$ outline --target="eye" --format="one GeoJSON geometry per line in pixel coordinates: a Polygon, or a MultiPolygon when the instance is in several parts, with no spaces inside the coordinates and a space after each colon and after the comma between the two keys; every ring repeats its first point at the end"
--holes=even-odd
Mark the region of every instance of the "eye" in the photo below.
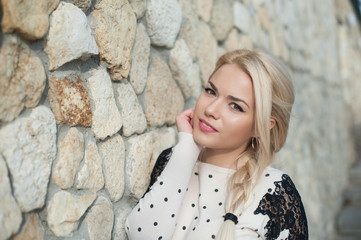
{"type": "Polygon", "coordinates": [[[231,108],[237,111],[241,112],[245,112],[244,109],[237,104],[235,103],[230,103],[231,108]]]}
{"type": "Polygon", "coordinates": [[[214,90],[210,88],[205,88],[204,90],[207,94],[214,95],[216,94],[214,90]]]}

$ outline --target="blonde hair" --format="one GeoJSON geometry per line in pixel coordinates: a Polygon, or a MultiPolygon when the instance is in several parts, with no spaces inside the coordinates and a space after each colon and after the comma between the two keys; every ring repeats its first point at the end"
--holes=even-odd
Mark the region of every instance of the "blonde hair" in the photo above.
{"type": "MultiPolygon", "coordinates": [[[[210,77],[224,64],[235,64],[243,71],[249,75],[252,80],[255,99],[255,121],[254,128],[257,138],[256,144],[252,143],[253,139],[251,139],[245,151],[237,158],[237,169],[230,179],[228,185],[228,194],[226,202],[226,213],[230,213],[239,216],[252,199],[252,191],[255,184],[266,167],[272,163],[275,153],[279,151],[286,141],[287,133],[291,111],[294,100],[294,93],[291,78],[284,64],[274,57],[260,51],[240,50],[237,50],[227,53],[220,57],[213,72],[210,77]],[[275,126],[270,130],[270,119],[275,119],[275,126]]],[[[223,223],[217,235],[217,240],[225,240],[234,239],[235,227],[235,222],[226,219],[223,223]]]]}

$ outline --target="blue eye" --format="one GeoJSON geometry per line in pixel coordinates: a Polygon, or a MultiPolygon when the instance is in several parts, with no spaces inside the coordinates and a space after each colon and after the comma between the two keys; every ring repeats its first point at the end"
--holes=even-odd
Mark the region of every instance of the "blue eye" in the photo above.
{"type": "Polygon", "coordinates": [[[213,89],[209,88],[205,88],[204,91],[208,94],[215,95],[215,91],[213,89]]]}
{"type": "Polygon", "coordinates": [[[232,109],[233,109],[240,112],[245,112],[244,109],[237,104],[235,103],[231,103],[230,105],[232,109]]]}

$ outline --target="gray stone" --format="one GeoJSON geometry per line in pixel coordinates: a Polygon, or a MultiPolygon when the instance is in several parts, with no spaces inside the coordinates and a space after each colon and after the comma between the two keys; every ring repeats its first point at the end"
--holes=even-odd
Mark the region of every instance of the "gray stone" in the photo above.
{"type": "Polygon", "coordinates": [[[72,232],[77,228],[80,219],[91,204],[92,204],[96,197],[95,193],[88,194],[88,193],[78,196],[65,191],[59,191],[52,197],[47,208],[48,215],[47,216],[47,222],[49,227],[56,236],[61,237],[67,237],[71,236],[72,232]]]}
{"type": "Polygon", "coordinates": [[[95,36],[99,49],[101,59],[105,61],[108,65],[112,79],[118,81],[128,77],[131,63],[131,53],[135,38],[137,25],[136,21],[136,17],[130,5],[127,0],[103,0],[95,6],[93,13],[92,13],[96,20],[97,24],[95,31],[95,36]]]}
{"type": "Polygon", "coordinates": [[[355,166],[350,169],[350,182],[351,182],[360,186],[361,186],[361,162],[359,162],[359,163],[355,165],[355,166]]]}
{"type": "Polygon", "coordinates": [[[217,60],[217,42],[212,33],[208,25],[204,23],[201,23],[200,26],[199,30],[200,34],[200,41],[198,51],[198,56],[201,75],[201,77],[203,85],[205,85],[208,81],[208,79],[214,68],[217,60]]]}
{"type": "Polygon", "coordinates": [[[121,116],[116,105],[112,86],[110,78],[106,70],[99,68],[101,69],[92,70],[91,72],[92,76],[87,79],[89,90],[89,94],[92,104],[93,102],[92,109],[93,114],[92,117],[92,129],[97,139],[103,139],[114,134],[119,131],[122,125],[122,121],[121,116]]]}
{"type": "Polygon", "coordinates": [[[11,32],[15,31],[19,32],[26,38],[32,40],[39,39],[43,37],[47,33],[49,25],[49,15],[57,6],[60,0],[29,0],[25,1],[21,0],[1,0],[2,12],[2,20],[1,22],[2,32],[11,32]]]}
{"type": "Polygon", "coordinates": [[[105,188],[108,192],[111,200],[114,202],[118,201],[122,196],[124,192],[124,172],[125,152],[125,148],[124,143],[122,137],[118,134],[116,134],[102,142],[100,142],[98,146],[100,154],[103,160],[103,169],[105,181],[105,188]]]}
{"type": "Polygon", "coordinates": [[[173,79],[172,80],[172,75],[167,64],[159,58],[151,58],[151,73],[147,80],[147,85],[145,90],[143,94],[143,104],[146,118],[149,126],[160,126],[166,123],[169,124],[174,124],[176,116],[182,111],[184,106],[184,102],[182,94],[180,90],[173,79]]]}
{"type": "Polygon", "coordinates": [[[61,2],[55,11],[51,14],[50,21],[50,26],[45,47],[45,51],[48,55],[50,64],[49,66],[49,70],[54,70],[66,63],[79,58],[82,60],[86,60],[92,55],[96,55],[99,53],[98,48],[85,15],[79,8],[70,3],[61,2]]]}
{"type": "Polygon", "coordinates": [[[138,101],[137,96],[130,84],[125,80],[121,84],[117,84],[115,88],[116,94],[116,99],[120,108],[121,118],[122,116],[123,126],[122,130],[124,136],[129,136],[135,133],[139,134],[145,131],[147,127],[147,122],[142,108],[138,101]]]}
{"type": "Polygon", "coordinates": [[[92,240],[111,240],[111,234],[113,227],[114,218],[113,207],[112,203],[104,196],[99,196],[92,206],[87,214],[86,219],[85,219],[88,227],[89,239],[92,240]]]}
{"type": "Polygon", "coordinates": [[[182,15],[181,8],[177,0],[149,0],[147,3],[147,10],[145,15],[147,24],[147,30],[149,34],[152,44],[158,46],[164,46],[168,48],[172,48],[174,44],[175,40],[180,29],[182,19],[182,15]]]}
{"type": "Polygon", "coordinates": [[[80,169],[77,175],[76,181],[76,185],[77,189],[89,189],[93,192],[100,190],[104,185],[104,179],[102,169],[102,160],[99,154],[98,149],[94,140],[89,140],[86,146],[83,166],[80,169]]]}
{"type": "Polygon", "coordinates": [[[162,151],[171,147],[175,145],[177,137],[176,136],[176,130],[173,128],[169,127],[164,130],[152,131],[152,136],[154,140],[153,147],[153,152],[152,157],[150,163],[150,171],[152,171],[157,159],[162,151]]]}
{"type": "Polygon", "coordinates": [[[35,107],[38,103],[45,87],[46,75],[41,61],[20,38],[14,35],[2,34],[2,41],[0,51],[0,97],[0,121],[11,121],[17,117],[24,107],[30,108],[35,107]]]}
{"type": "Polygon", "coordinates": [[[144,0],[129,0],[131,6],[136,15],[137,19],[139,19],[143,17],[145,13],[147,5],[146,1],[144,0]]]}
{"type": "Polygon", "coordinates": [[[51,168],[52,163],[56,155],[56,123],[53,115],[49,108],[44,106],[40,106],[32,110],[30,116],[26,117],[20,118],[0,129],[0,151],[3,155],[6,161],[12,177],[12,183],[15,196],[20,207],[23,212],[27,212],[35,209],[40,208],[44,205],[45,201],[51,168]]]}
{"type": "Polygon", "coordinates": [[[232,51],[240,48],[239,45],[238,32],[234,27],[229,34],[225,42],[224,47],[225,45],[225,49],[228,53],[228,51],[232,51]]]}
{"type": "Polygon", "coordinates": [[[248,33],[250,28],[251,23],[250,25],[251,18],[250,14],[249,9],[241,3],[237,1],[235,1],[233,7],[233,22],[234,26],[244,33],[248,33]]]}
{"type": "Polygon", "coordinates": [[[55,118],[58,124],[68,124],[72,126],[81,125],[87,127],[91,126],[92,117],[92,113],[89,100],[87,91],[84,86],[82,80],[79,76],[75,75],[71,75],[60,80],[55,77],[51,77],[49,81],[49,87],[48,95],[52,110],[55,116],[55,118]]]}
{"type": "Polygon", "coordinates": [[[149,61],[150,47],[150,39],[147,34],[146,30],[143,24],[139,23],[137,30],[135,41],[132,52],[133,59],[132,63],[130,70],[130,77],[129,79],[132,86],[137,94],[142,93],[145,87],[148,70],[149,61]]]}
{"type": "Polygon", "coordinates": [[[203,89],[202,88],[202,84],[200,76],[200,69],[198,64],[194,63],[193,62],[192,68],[192,72],[193,84],[191,88],[192,90],[192,94],[191,96],[196,99],[198,98],[203,89]]]}
{"type": "Polygon", "coordinates": [[[191,96],[191,88],[193,83],[192,66],[192,58],[190,52],[186,43],[182,38],[176,41],[174,48],[170,52],[169,61],[170,69],[172,70],[172,74],[178,85],[182,91],[184,98],[187,99],[191,96]]]}
{"type": "Polygon", "coordinates": [[[0,239],[7,239],[13,234],[17,232],[20,226],[22,219],[21,211],[12,194],[10,183],[8,176],[8,172],[6,164],[1,154],[0,155],[0,199],[2,206],[0,209],[0,239]]]}
{"type": "Polygon", "coordinates": [[[124,208],[117,212],[115,216],[115,220],[113,234],[112,236],[114,240],[122,240],[127,239],[127,235],[125,229],[125,223],[128,216],[132,210],[132,207],[126,207],[128,208],[124,208]]]}
{"type": "Polygon", "coordinates": [[[129,192],[129,194],[137,199],[141,198],[146,190],[149,184],[150,178],[150,161],[152,156],[153,150],[153,142],[151,133],[147,133],[145,134],[133,137],[128,140],[129,146],[127,149],[126,166],[126,172],[127,184],[126,186],[129,192]]]}
{"type": "Polygon", "coordinates": [[[351,204],[355,206],[361,206],[361,189],[359,186],[361,185],[351,185],[344,191],[344,195],[345,201],[346,201],[351,204]]]}
{"type": "Polygon", "coordinates": [[[87,12],[87,11],[90,7],[92,3],[92,0],[71,0],[73,4],[82,10],[83,12],[87,12]]]}
{"type": "Polygon", "coordinates": [[[197,51],[199,43],[199,31],[198,6],[197,1],[191,0],[181,0],[179,2],[181,6],[183,15],[182,16],[182,23],[179,34],[179,38],[180,38],[184,39],[188,46],[191,55],[193,60],[196,60],[197,56],[197,51]]]}
{"type": "Polygon", "coordinates": [[[32,213],[26,217],[25,223],[22,228],[20,233],[19,233],[15,236],[10,239],[12,240],[42,240],[43,238],[43,232],[42,232],[40,227],[39,226],[39,219],[38,214],[34,213],[32,213]]]}
{"type": "Polygon", "coordinates": [[[202,19],[206,22],[208,22],[210,20],[211,16],[211,12],[213,4],[213,0],[197,0],[198,4],[198,13],[201,18],[202,19]]]}
{"type": "Polygon", "coordinates": [[[84,139],[83,135],[78,129],[74,127],[69,129],[65,136],[60,140],[58,148],[58,159],[52,172],[52,179],[60,188],[65,189],[69,189],[73,185],[74,179],[84,155],[84,139]]]}
{"type": "Polygon", "coordinates": [[[211,15],[210,25],[213,33],[215,37],[218,41],[222,41],[225,40],[233,25],[233,16],[232,1],[230,0],[214,0],[211,15]]]}
{"type": "Polygon", "coordinates": [[[361,216],[361,207],[359,206],[355,207],[352,206],[344,208],[341,212],[340,215],[337,221],[339,231],[343,234],[357,234],[361,236],[361,220],[360,222],[361,216]]]}

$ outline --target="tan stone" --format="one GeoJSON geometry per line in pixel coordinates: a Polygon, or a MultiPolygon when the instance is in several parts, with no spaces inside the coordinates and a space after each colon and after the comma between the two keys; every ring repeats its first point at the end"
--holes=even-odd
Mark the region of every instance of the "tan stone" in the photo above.
{"type": "Polygon", "coordinates": [[[211,15],[210,25],[213,33],[215,37],[218,41],[222,41],[225,40],[229,32],[232,28],[233,24],[233,1],[229,0],[214,0],[211,15]]]}
{"type": "Polygon", "coordinates": [[[137,95],[138,94],[142,93],[144,89],[146,84],[146,80],[148,72],[149,59],[150,49],[150,39],[147,34],[146,30],[143,24],[139,23],[137,30],[135,42],[133,47],[132,54],[133,58],[130,71],[130,76],[129,80],[137,95]]]}
{"type": "Polygon", "coordinates": [[[234,27],[229,34],[225,42],[225,47],[226,51],[230,51],[234,50],[239,49],[239,45],[238,32],[234,27]]]}
{"type": "Polygon", "coordinates": [[[77,189],[89,189],[94,192],[100,190],[104,185],[104,179],[102,171],[102,160],[99,154],[98,149],[96,145],[94,140],[90,140],[87,145],[85,150],[84,163],[77,175],[76,184],[77,189]]]}
{"type": "Polygon", "coordinates": [[[216,63],[217,57],[217,42],[212,33],[208,25],[204,23],[201,23],[200,26],[199,30],[200,34],[200,42],[198,50],[198,56],[201,75],[201,77],[203,85],[207,84],[208,79],[214,68],[216,63]]]}
{"type": "Polygon", "coordinates": [[[28,216],[24,225],[20,233],[11,239],[14,240],[42,240],[43,238],[42,233],[39,227],[39,218],[37,214],[33,213],[28,216]]]}
{"type": "Polygon", "coordinates": [[[152,171],[157,159],[162,151],[163,151],[175,145],[177,137],[176,136],[176,130],[170,127],[168,128],[155,131],[152,132],[154,140],[152,157],[150,163],[150,171],[152,171]]]}
{"type": "Polygon", "coordinates": [[[58,159],[52,172],[52,178],[57,185],[62,189],[66,189],[70,188],[73,184],[75,176],[79,167],[81,161],[84,155],[84,138],[82,133],[74,127],[69,129],[69,130],[66,134],[60,141],[58,149],[58,159]]]}
{"type": "Polygon", "coordinates": [[[202,19],[206,22],[208,22],[210,20],[211,16],[212,4],[213,6],[213,0],[197,0],[198,2],[198,13],[201,18],[202,19]]]}
{"type": "Polygon", "coordinates": [[[18,118],[14,121],[6,125],[0,129],[0,151],[6,160],[9,171],[12,178],[13,193],[19,205],[23,212],[28,212],[35,209],[40,208],[44,205],[48,186],[52,163],[56,156],[56,135],[57,131],[55,119],[50,109],[44,106],[40,106],[33,109],[29,116],[18,118]]]}
{"type": "Polygon", "coordinates": [[[0,101],[0,121],[10,121],[17,117],[24,107],[31,108],[35,107],[38,103],[40,99],[45,86],[46,75],[41,61],[20,38],[14,35],[4,34],[3,33],[0,51],[0,101]]]}
{"type": "Polygon", "coordinates": [[[32,40],[39,39],[43,37],[47,33],[49,24],[49,15],[57,6],[60,0],[1,0],[2,14],[3,12],[1,25],[3,32],[10,32],[17,31],[21,33],[25,38],[32,40]]]}
{"type": "Polygon", "coordinates": [[[58,124],[68,124],[72,126],[81,125],[87,127],[91,125],[92,115],[88,94],[83,84],[82,79],[78,76],[71,75],[63,79],[59,79],[55,77],[51,77],[49,81],[49,90],[48,95],[52,110],[55,116],[56,120],[58,124]]]}
{"type": "Polygon", "coordinates": [[[92,129],[97,139],[103,139],[114,134],[119,131],[122,125],[122,121],[121,116],[116,105],[114,94],[110,77],[106,70],[102,68],[91,70],[92,76],[87,79],[88,86],[90,99],[92,103],[92,129]]]}
{"type": "Polygon", "coordinates": [[[257,16],[260,21],[261,26],[263,27],[265,31],[269,32],[271,29],[271,25],[272,23],[268,13],[268,11],[265,7],[261,7],[261,8],[257,10],[257,16]]]}
{"type": "Polygon", "coordinates": [[[84,12],[88,12],[87,11],[90,7],[92,3],[92,0],[72,0],[73,4],[79,8],[84,12]]]}
{"type": "Polygon", "coordinates": [[[125,224],[126,220],[132,209],[132,207],[127,206],[129,207],[124,206],[115,213],[115,219],[113,232],[112,237],[115,240],[122,240],[127,239],[127,235],[125,229],[125,224]]]}
{"type": "Polygon", "coordinates": [[[128,77],[131,61],[131,53],[133,44],[135,39],[137,23],[136,22],[136,17],[130,5],[127,0],[104,0],[95,6],[93,14],[97,22],[97,26],[95,30],[95,36],[97,44],[99,48],[101,59],[108,63],[108,67],[113,80],[120,80],[128,77]]]}
{"type": "Polygon", "coordinates": [[[151,133],[145,133],[145,134],[133,137],[128,140],[129,146],[127,150],[126,165],[127,188],[131,195],[137,199],[141,198],[146,190],[149,184],[150,178],[150,162],[153,152],[153,141],[151,133]]]}
{"type": "Polygon", "coordinates": [[[113,227],[114,218],[113,207],[112,203],[104,196],[99,196],[90,209],[85,219],[88,227],[89,239],[92,240],[111,240],[111,234],[113,227]]]}
{"type": "Polygon", "coordinates": [[[122,196],[124,192],[124,172],[125,152],[125,148],[124,143],[122,137],[118,134],[116,134],[102,142],[100,142],[98,146],[100,154],[103,160],[105,184],[105,189],[108,191],[110,199],[114,202],[118,201],[122,196]]]}
{"type": "Polygon", "coordinates": [[[4,159],[0,153],[0,200],[1,204],[0,213],[0,239],[6,239],[18,231],[19,228],[22,221],[21,211],[15,199],[12,195],[12,193],[7,167],[4,159]]]}
{"type": "Polygon", "coordinates": [[[77,227],[80,219],[91,204],[92,204],[96,197],[96,193],[86,193],[82,195],[78,196],[65,191],[59,191],[52,197],[47,208],[48,213],[47,218],[48,226],[56,236],[60,237],[64,237],[71,236],[71,234],[77,227]]]}
{"type": "Polygon", "coordinates": [[[149,126],[160,126],[166,123],[169,124],[174,124],[176,116],[183,110],[184,104],[184,100],[181,92],[174,80],[172,79],[172,75],[168,66],[164,61],[157,57],[151,59],[151,71],[150,75],[147,79],[147,86],[144,92],[143,98],[143,104],[146,118],[149,126]]]}
{"type": "Polygon", "coordinates": [[[144,16],[146,10],[147,4],[145,0],[129,0],[131,6],[136,15],[137,19],[139,19],[144,16]]]}

